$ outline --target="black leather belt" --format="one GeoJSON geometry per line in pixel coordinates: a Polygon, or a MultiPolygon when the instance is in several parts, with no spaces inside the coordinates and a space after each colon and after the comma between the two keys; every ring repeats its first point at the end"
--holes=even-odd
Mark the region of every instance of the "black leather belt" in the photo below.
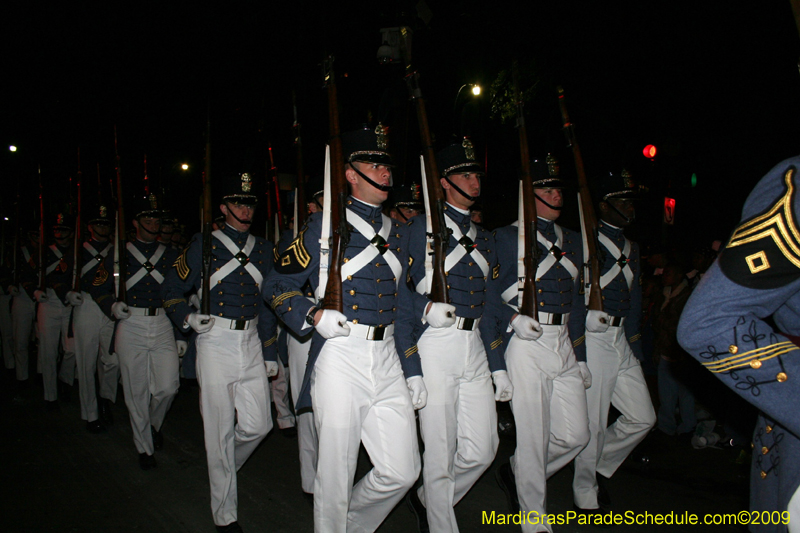
{"type": "Polygon", "coordinates": [[[456,325],[457,329],[464,330],[472,331],[476,329],[480,321],[480,318],[470,318],[460,317],[456,316],[456,325]]]}
{"type": "Polygon", "coordinates": [[[242,330],[246,329],[248,324],[249,320],[231,320],[231,324],[230,329],[237,330],[242,330]]]}
{"type": "Polygon", "coordinates": [[[613,316],[615,317],[611,317],[611,320],[609,326],[618,327],[622,325],[624,318],[625,317],[621,317],[613,316]]]}

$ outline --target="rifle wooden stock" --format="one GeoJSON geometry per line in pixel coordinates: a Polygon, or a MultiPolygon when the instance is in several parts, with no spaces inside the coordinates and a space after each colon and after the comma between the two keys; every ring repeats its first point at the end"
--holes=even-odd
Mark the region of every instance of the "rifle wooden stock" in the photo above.
{"type": "Polygon", "coordinates": [[[515,61],[512,68],[517,110],[517,126],[519,134],[521,165],[522,195],[524,220],[518,222],[524,229],[524,264],[525,276],[523,284],[523,290],[519,309],[520,313],[530,317],[538,321],[538,308],[535,281],[535,277],[538,265],[537,217],[536,200],[532,180],[530,164],[529,147],[523,111],[523,103],[519,84],[518,65],[515,61]]]}
{"type": "Polygon", "coordinates": [[[45,262],[45,219],[43,197],[43,187],[41,173],[41,168],[39,165],[38,169],[39,191],[39,206],[40,216],[39,239],[39,290],[44,292],[46,288],[45,285],[46,267],[45,262]]]}
{"type": "Polygon", "coordinates": [[[115,158],[116,165],[115,168],[117,180],[116,188],[117,198],[117,237],[116,242],[118,262],[119,287],[117,297],[118,301],[125,303],[127,298],[126,282],[127,280],[127,252],[126,245],[127,241],[125,212],[124,211],[123,190],[121,174],[120,158],[118,152],[117,133],[115,125],[114,132],[115,158]]]}
{"type": "Polygon", "coordinates": [[[301,133],[301,125],[297,118],[297,110],[295,100],[295,95],[293,92],[294,123],[293,127],[295,138],[294,142],[296,151],[297,165],[297,179],[298,187],[296,195],[297,213],[297,219],[294,221],[295,235],[305,222],[307,215],[307,202],[305,196],[305,176],[304,172],[301,133]]]}
{"type": "Polygon", "coordinates": [[[428,121],[425,103],[419,87],[418,73],[414,71],[407,74],[406,78],[411,99],[416,102],[417,117],[423,149],[423,157],[426,173],[426,185],[431,205],[425,207],[431,210],[432,245],[433,257],[432,264],[433,270],[429,297],[432,301],[440,303],[448,303],[447,283],[444,268],[444,262],[446,257],[450,234],[445,222],[444,213],[445,197],[441,186],[439,172],[433,148],[433,143],[428,121]]]}
{"type": "Polygon", "coordinates": [[[599,311],[603,310],[600,282],[600,269],[597,245],[597,220],[587,180],[580,149],[574,134],[574,126],[570,121],[566,106],[564,91],[560,86],[558,90],[559,105],[561,113],[564,131],[568,143],[572,149],[579,188],[579,195],[581,203],[584,237],[587,244],[588,257],[584,258],[590,269],[590,291],[587,309],[599,311]]]}
{"type": "Polygon", "coordinates": [[[211,188],[211,167],[210,134],[210,117],[207,122],[205,156],[205,163],[203,177],[203,196],[202,225],[203,237],[202,264],[201,314],[210,315],[210,282],[212,266],[212,211],[211,188]]]}
{"type": "Polygon", "coordinates": [[[82,174],[80,162],[80,149],[78,149],[78,162],[77,185],[77,208],[75,224],[74,246],[73,255],[73,291],[77,292],[81,292],[81,284],[80,273],[82,269],[82,262],[83,254],[81,253],[82,247],[81,231],[82,219],[81,187],[82,183],[82,174]]]}
{"type": "Polygon", "coordinates": [[[331,203],[331,232],[332,230],[328,276],[322,307],[343,312],[341,269],[349,237],[346,219],[347,183],[345,177],[338,113],[338,101],[333,64],[333,56],[326,59],[325,68],[328,101],[330,136],[331,197],[324,200],[331,203]]]}

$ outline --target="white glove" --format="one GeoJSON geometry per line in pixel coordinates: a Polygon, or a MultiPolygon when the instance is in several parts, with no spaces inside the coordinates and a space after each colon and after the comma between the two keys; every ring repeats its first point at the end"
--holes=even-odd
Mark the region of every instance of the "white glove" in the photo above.
{"type": "Polygon", "coordinates": [[[177,352],[179,357],[183,357],[188,349],[188,345],[187,341],[180,340],[176,340],[177,352]]]}
{"type": "Polygon", "coordinates": [[[455,322],[456,316],[455,312],[456,310],[455,306],[444,303],[431,302],[431,303],[423,318],[434,328],[446,328],[452,326],[455,322]]]}
{"type": "Polygon", "coordinates": [[[495,401],[506,402],[512,399],[513,391],[513,386],[508,376],[507,371],[503,370],[492,372],[492,378],[494,382],[496,390],[495,397],[495,401]]]}
{"type": "Polygon", "coordinates": [[[111,310],[113,315],[116,319],[121,320],[129,318],[132,315],[127,304],[123,302],[116,302],[112,305],[111,310]]]}
{"type": "Polygon", "coordinates": [[[198,333],[204,333],[211,330],[213,328],[215,320],[209,315],[197,313],[191,313],[185,318],[185,323],[198,333]]]}
{"type": "Polygon", "coordinates": [[[18,287],[15,285],[10,285],[8,288],[8,292],[11,296],[15,297],[19,296],[20,292],[18,287]]]}
{"type": "Polygon", "coordinates": [[[582,377],[585,389],[591,388],[592,383],[592,375],[590,371],[586,362],[578,362],[578,366],[582,377]]]}
{"type": "Polygon", "coordinates": [[[74,307],[80,306],[83,302],[83,296],[78,292],[74,291],[69,291],[66,295],[67,302],[74,307]]]}
{"type": "Polygon", "coordinates": [[[196,310],[200,310],[201,306],[201,302],[199,297],[198,294],[192,294],[189,298],[189,305],[195,308],[196,310]]]}
{"type": "Polygon", "coordinates": [[[412,404],[415,410],[423,409],[426,406],[427,402],[428,393],[423,380],[422,376],[413,376],[407,379],[407,384],[411,398],[412,404]]]}
{"type": "Polygon", "coordinates": [[[540,323],[532,318],[522,314],[518,314],[511,322],[511,325],[515,332],[518,338],[522,340],[531,341],[537,340],[542,335],[543,331],[540,323]]]}
{"type": "Polygon", "coordinates": [[[611,317],[606,313],[602,311],[592,310],[588,310],[586,320],[586,330],[593,333],[602,333],[608,330],[611,317]]]}
{"type": "Polygon", "coordinates": [[[328,309],[324,309],[316,326],[317,332],[326,339],[330,339],[342,336],[349,336],[350,332],[350,328],[347,323],[347,319],[345,315],[337,311],[328,309]]]}
{"type": "Polygon", "coordinates": [[[267,375],[267,377],[273,377],[277,375],[278,373],[278,363],[274,361],[264,361],[266,369],[267,375]]]}
{"type": "Polygon", "coordinates": [[[38,303],[42,303],[47,302],[48,298],[45,292],[42,291],[38,289],[34,291],[34,298],[38,303]]]}

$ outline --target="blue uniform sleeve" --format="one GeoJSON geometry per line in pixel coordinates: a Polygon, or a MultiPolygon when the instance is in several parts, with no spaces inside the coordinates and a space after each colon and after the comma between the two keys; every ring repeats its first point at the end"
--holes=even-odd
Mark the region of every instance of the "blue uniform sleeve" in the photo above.
{"type": "Polygon", "coordinates": [[[426,245],[424,227],[424,219],[417,217],[411,219],[406,227],[401,239],[401,255],[399,259],[403,267],[403,273],[398,288],[398,308],[395,321],[395,345],[406,378],[423,375],[417,343],[423,331],[427,328],[427,324],[422,324],[422,314],[429,301],[427,297],[416,292],[416,285],[425,277],[425,270],[424,266],[426,245]]]}
{"type": "Polygon", "coordinates": [[[634,279],[631,289],[631,293],[630,311],[623,325],[628,342],[634,354],[640,361],[644,359],[642,348],[641,334],[640,330],[642,311],[642,286],[640,257],[638,244],[634,242],[632,244],[630,261],[634,275],[634,279]]]}
{"type": "MultiPolygon", "coordinates": [[[[277,361],[277,327],[278,321],[277,317],[271,308],[261,298],[259,301],[258,323],[257,328],[262,347],[262,353],[264,361],[277,361]]],[[[262,245],[266,247],[265,254],[270,260],[264,262],[260,271],[265,280],[273,270],[273,246],[271,242],[267,241],[262,245]]]]}
{"type": "Polygon", "coordinates": [[[190,328],[184,328],[185,318],[195,310],[189,305],[185,295],[196,290],[200,285],[202,273],[202,234],[198,233],[194,236],[189,244],[174,262],[173,267],[168,270],[161,288],[163,305],[173,323],[180,331],[187,332],[190,328]]]}
{"type": "Polygon", "coordinates": [[[262,296],[282,321],[294,332],[299,335],[305,335],[311,331],[305,319],[307,313],[313,305],[303,294],[302,288],[319,269],[321,222],[321,214],[315,213],[309,219],[293,241],[278,257],[274,269],[264,281],[262,296]]]}
{"type": "MultiPolygon", "coordinates": [[[[502,371],[507,370],[504,355],[504,348],[501,348],[502,342],[496,331],[496,328],[486,328],[480,327],[479,331],[486,351],[488,364],[491,372],[502,371]]],[[[496,242],[494,237],[490,232],[483,230],[488,236],[488,244],[487,259],[491,268],[486,280],[486,298],[488,301],[488,285],[492,282],[494,278],[499,276],[500,266],[498,262],[498,258],[496,242]]],[[[485,314],[489,305],[487,300],[483,312],[485,314]]],[[[483,323],[483,316],[480,322],[483,323]]]]}
{"type": "Polygon", "coordinates": [[[577,362],[586,362],[585,326],[586,315],[585,294],[583,290],[582,276],[584,271],[583,268],[583,250],[580,233],[573,233],[573,239],[577,244],[575,251],[575,259],[574,263],[579,271],[572,289],[572,302],[568,326],[568,330],[577,362]]]}

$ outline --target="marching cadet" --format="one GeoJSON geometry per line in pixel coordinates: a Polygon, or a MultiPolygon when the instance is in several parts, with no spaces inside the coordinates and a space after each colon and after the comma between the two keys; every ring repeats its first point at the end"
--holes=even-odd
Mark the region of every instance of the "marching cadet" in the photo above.
{"type": "Polygon", "coordinates": [[[27,245],[22,245],[19,251],[21,255],[18,265],[19,273],[17,274],[18,284],[9,286],[8,291],[13,297],[11,310],[12,318],[15,361],[16,377],[18,384],[27,383],[29,376],[29,349],[36,311],[35,303],[31,296],[37,288],[39,269],[37,262],[39,235],[37,230],[31,230],[27,233],[29,241],[27,245]]]}
{"type": "Polygon", "coordinates": [[[328,309],[320,309],[307,299],[301,288],[308,282],[319,296],[326,286],[320,261],[321,214],[313,214],[293,242],[280,256],[275,272],[266,282],[263,294],[286,325],[300,336],[315,329],[301,396],[296,406],[299,412],[313,406],[319,441],[319,452],[314,489],[314,519],[316,531],[343,532],[347,530],[374,531],[418,478],[420,463],[410,387],[421,408],[422,380],[406,383],[395,346],[393,335],[397,310],[397,285],[403,274],[398,249],[405,228],[381,213],[381,204],[386,200],[391,184],[391,161],[383,128],[379,125],[376,130],[367,128],[342,135],[342,150],[350,193],[346,201],[347,222],[351,229],[341,273],[344,314],[328,309]],[[353,487],[360,442],[364,445],[374,467],[353,487]]]}
{"type": "Polygon", "coordinates": [[[157,466],[153,451],[163,449],[162,423],[179,388],[178,361],[179,352],[186,350],[186,344],[173,329],[162,306],[161,284],[177,257],[177,252],[156,241],[160,231],[160,213],[156,196],[152,193],[149,197],[139,199],[134,206],[133,225],[135,229],[135,240],[127,242],[125,257],[120,257],[120,261],[126,261],[126,301],[117,301],[111,307],[113,315],[118,321],[114,348],[119,359],[125,401],[128,409],[140,466],[145,471],[157,466]]]}
{"type": "MultiPolygon", "coordinates": [[[[585,389],[591,387],[591,375],[587,367],[584,339],[585,305],[580,273],[583,263],[581,236],[554,223],[562,212],[564,183],[558,176],[556,162],[548,156],[547,162],[533,161],[533,184],[538,219],[536,241],[538,252],[535,277],[538,306],[538,321],[518,313],[521,287],[517,276],[524,276],[524,270],[518,273],[520,244],[524,244],[518,221],[495,232],[500,275],[490,283],[488,298],[500,304],[488,306],[486,320],[497,329],[493,337],[502,336],[509,377],[515,386],[512,408],[515,419],[517,446],[510,465],[505,463],[497,470],[497,480],[509,498],[513,513],[535,511],[541,518],[546,512],[546,480],[575,458],[590,440],[585,389]]],[[[551,531],[551,524],[523,522],[522,531],[551,531]]]]}
{"type": "Polygon", "coordinates": [[[118,357],[111,349],[111,342],[114,330],[114,322],[110,319],[111,307],[115,301],[113,274],[113,246],[109,241],[112,225],[107,206],[100,204],[87,224],[92,238],[82,244],[81,292],[69,291],[66,296],[73,309],[73,324],[76,362],[80,386],[79,393],[82,419],[87,421],[87,431],[97,433],[113,422],[112,405],[116,397],[120,374],[118,357]],[[101,399],[98,407],[95,383],[95,374],[97,372],[101,399]]]}
{"type": "Polygon", "coordinates": [[[782,512],[781,520],[765,521],[759,526],[751,526],[751,531],[778,532],[800,532],[800,434],[800,389],[797,378],[800,372],[800,234],[800,197],[797,170],[800,166],[800,157],[794,157],[778,164],[759,181],[745,202],[741,221],[717,260],[708,270],[690,298],[682,314],[678,330],[679,343],[727,386],[761,411],[754,432],[750,487],[750,511],[782,512]]]}
{"type": "Polygon", "coordinates": [[[71,343],[67,338],[71,308],[66,303],[66,293],[71,289],[73,261],[72,244],[74,221],[68,214],[60,213],[56,215],[53,230],[55,242],[47,248],[44,263],[46,267],[45,274],[45,291],[38,289],[34,291],[34,299],[38,302],[39,354],[44,386],[44,397],[49,410],[56,408],[59,392],[57,388],[58,342],[62,343],[64,354],[58,374],[58,380],[62,381],[61,394],[63,400],[69,401],[75,372],[75,358],[71,343]]]}
{"type": "Polygon", "coordinates": [[[220,208],[225,217],[224,228],[212,232],[212,274],[210,280],[210,315],[199,313],[189,306],[185,295],[202,289],[203,235],[197,233],[170,270],[163,288],[164,306],[173,322],[183,331],[196,330],[196,372],[201,391],[200,396],[210,484],[212,514],[217,530],[223,532],[243,531],[238,522],[237,472],[272,428],[267,378],[278,373],[275,348],[277,320],[261,298],[262,283],[273,267],[273,243],[249,233],[257,202],[250,174],[228,176],[224,181],[224,193],[220,208]]]}
{"type": "Polygon", "coordinates": [[[509,401],[513,391],[500,350],[492,349],[493,342],[478,330],[484,312],[487,280],[498,275],[496,251],[492,234],[471,222],[469,208],[480,196],[483,169],[475,159],[474,148],[466,138],[461,144],[454,144],[439,152],[436,157],[445,194],[445,221],[451,232],[445,262],[449,303],[432,303],[425,294],[426,223],[422,217],[412,218],[408,224],[408,234],[403,243],[405,264],[410,264],[407,283],[401,284],[397,336],[398,348],[409,381],[422,378],[427,392],[427,405],[419,411],[421,435],[425,445],[423,465],[423,487],[409,494],[409,502],[422,530],[441,531],[458,531],[453,506],[458,503],[493,461],[499,444],[495,401],[509,401]],[[491,387],[493,378],[497,389],[496,395],[491,387]]]}
{"type": "Polygon", "coordinates": [[[622,231],[634,221],[635,211],[632,199],[638,193],[630,177],[624,169],[621,175],[611,174],[600,183],[600,200],[598,206],[598,249],[601,258],[600,282],[604,312],[587,310],[586,337],[587,362],[592,378],[592,386],[586,390],[588,408],[590,439],[585,449],[576,457],[573,490],[575,508],[590,512],[599,512],[600,508],[610,506],[606,482],[655,424],[655,413],[640,364],[642,346],[640,329],[642,293],[641,286],[641,269],[638,244],[627,239],[622,231]],[[608,412],[611,404],[623,414],[612,425],[607,427],[608,412]]]}
{"type": "Polygon", "coordinates": [[[397,192],[395,203],[389,211],[389,216],[403,224],[407,223],[410,219],[424,212],[424,206],[421,197],[421,189],[419,183],[413,183],[406,185],[397,192]]]}
{"type": "Polygon", "coordinates": [[[162,213],[162,223],[158,238],[158,242],[168,247],[177,248],[177,244],[172,241],[173,234],[175,233],[175,219],[169,210],[164,210],[162,213]]]}

